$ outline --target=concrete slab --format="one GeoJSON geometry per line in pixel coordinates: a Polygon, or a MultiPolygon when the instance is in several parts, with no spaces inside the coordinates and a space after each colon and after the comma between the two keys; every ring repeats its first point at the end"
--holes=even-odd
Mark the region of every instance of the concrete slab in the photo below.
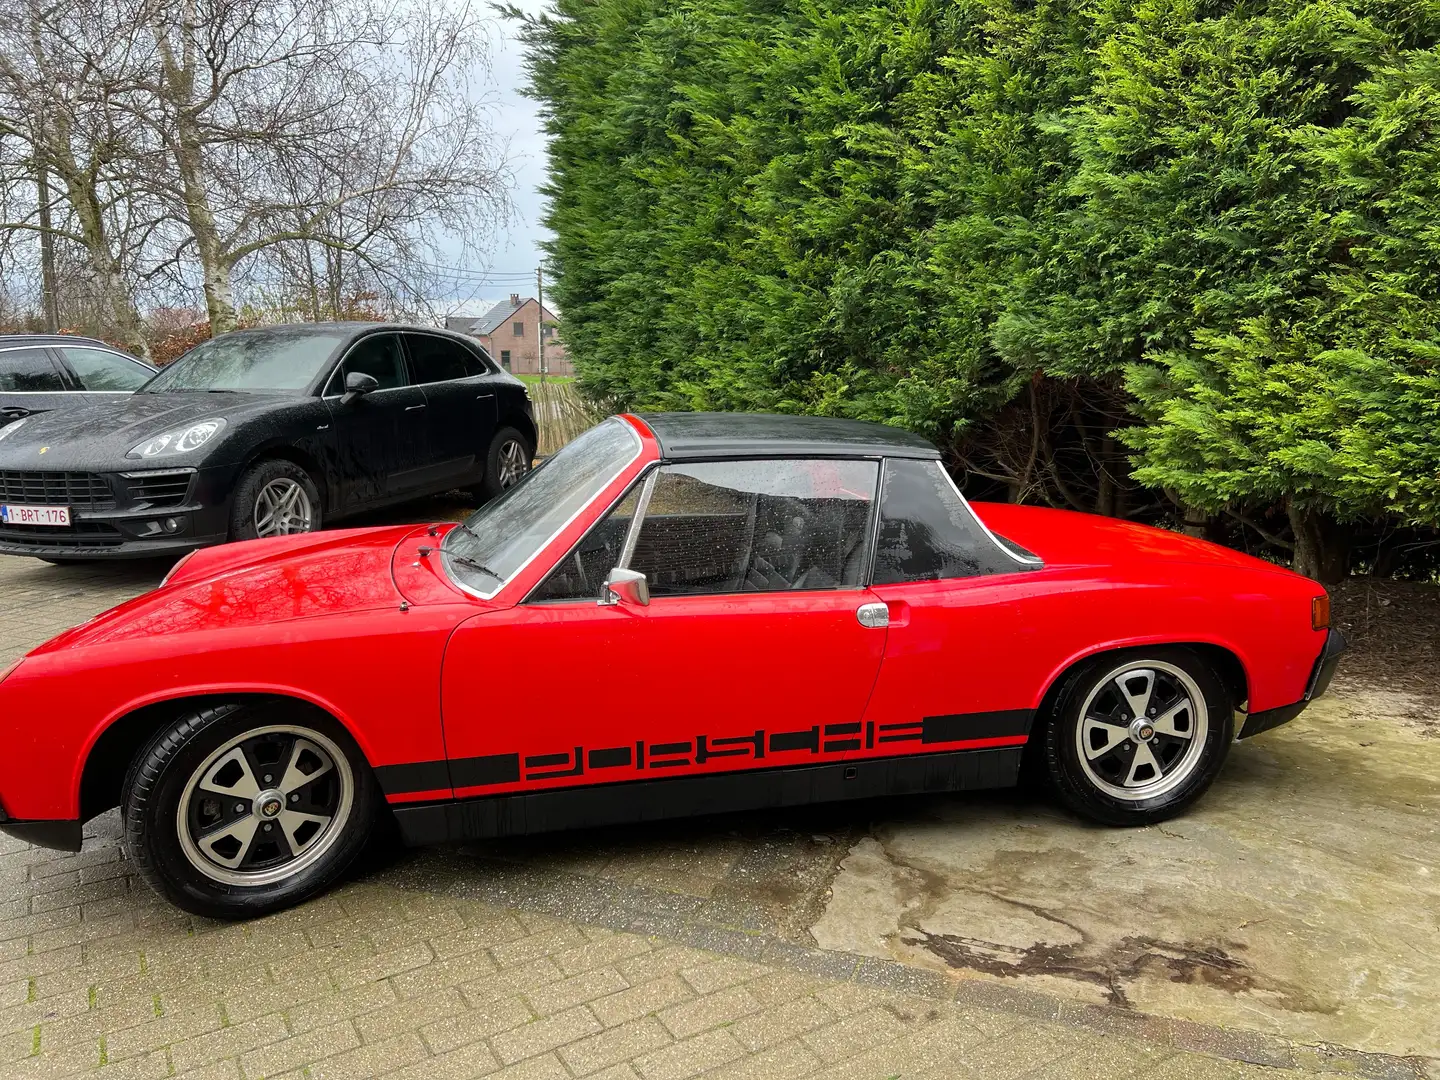
{"type": "Polygon", "coordinates": [[[934,801],[920,811],[880,822],[845,855],[813,934],[819,946],[948,970],[968,978],[1012,981],[1073,999],[1130,1006],[1144,1013],[1389,1054],[1440,1056],[1440,740],[1430,734],[1431,705],[1417,696],[1343,684],[1291,725],[1234,747],[1224,774],[1198,808],[1181,819],[1137,831],[1089,827],[1044,803],[993,797],[934,801]]]}

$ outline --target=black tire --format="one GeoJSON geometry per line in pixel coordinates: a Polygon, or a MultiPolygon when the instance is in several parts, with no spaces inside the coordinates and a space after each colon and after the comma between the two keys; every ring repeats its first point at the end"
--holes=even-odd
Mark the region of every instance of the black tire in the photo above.
{"type": "Polygon", "coordinates": [[[231,540],[246,540],[258,538],[263,534],[257,524],[257,501],[267,489],[274,490],[273,485],[298,484],[308,502],[307,512],[308,527],[289,529],[283,532],[266,533],[262,535],[284,535],[290,533],[318,531],[322,526],[322,508],[318,486],[305,469],[287,459],[271,458],[256,462],[245,471],[235,488],[231,509],[230,536],[231,540]]]}
{"type": "Polygon", "coordinates": [[[1234,703],[1225,683],[1197,653],[1180,647],[1157,647],[1107,654],[1080,665],[1061,682],[1041,737],[1043,769],[1060,802],[1079,815],[1111,826],[1142,826],[1181,814],[1209,788],[1222,768],[1233,739],[1234,703]],[[1170,732],[1145,723],[1131,713],[1143,692],[1148,718],[1157,717],[1170,732]],[[1187,712],[1179,694],[1194,697],[1186,682],[1198,691],[1205,708],[1187,712]],[[1145,692],[1144,670],[1152,672],[1151,690],[1145,692]],[[1123,743],[1116,741],[1127,726],[1132,730],[1123,743]],[[1128,682],[1129,695],[1118,684],[1128,682]]]}
{"type": "Polygon", "coordinates": [[[528,472],[533,460],[535,448],[532,442],[520,431],[512,427],[502,427],[496,432],[486,452],[484,478],[482,483],[470,489],[472,494],[481,502],[489,501],[515,482],[505,472],[504,463],[507,452],[512,444],[518,447],[525,463],[525,471],[528,472]]]}
{"type": "MultiPolygon", "coordinates": [[[[126,776],[121,801],[126,852],[143,880],[185,912],[218,919],[252,918],[288,908],[329,888],[364,848],[382,800],[368,763],[340,723],[304,705],[263,699],[250,703],[228,703],[201,708],[180,717],[137,754],[126,776]],[[287,737],[306,741],[324,757],[336,752],[344,759],[284,792],[303,817],[322,786],[335,790],[337,810],[328,824],[309,834],[314,850],[296,850],[288,839],[285,795],[279,797],[280,810],[266,817],[265,791],[251,800],[223,794],[217,801],[198,782],[223,775],[225,758],[234,753],[237,741],[257,783],[273,775],[252,747],[268,739],[283,747],[287,737]],[[200,850],[199,842],[248,822],[255,817],[243,858],[256,857],[251,869],[240,863],[229,871],[200,850]],[[229,820],[206,832],[192,824],[208,805],[218,801],[229,820]],[[186,804],[186,826],[178,820],[183,800],[186,804]],[[276,857],[267,864],[260,858],[273,849],[276,857]],[[347,778],[350,799],[343,798],[347,778]]],[[[302,760],[299,743],[290,742],[297,764],[302,760]]],[[[284,791],[284,776],[267,790],[284,791]]]]}

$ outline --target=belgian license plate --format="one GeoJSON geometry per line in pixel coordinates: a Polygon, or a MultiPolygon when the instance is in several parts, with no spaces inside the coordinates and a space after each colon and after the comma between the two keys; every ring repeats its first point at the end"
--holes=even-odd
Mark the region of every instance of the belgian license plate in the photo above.
{"type": "Polygon", "coordinates": [[[16,525],[29,525],[62,527],[72,525],[70,507],[56,507],[9,505],[0,504],[0,523],[16,525]]]}

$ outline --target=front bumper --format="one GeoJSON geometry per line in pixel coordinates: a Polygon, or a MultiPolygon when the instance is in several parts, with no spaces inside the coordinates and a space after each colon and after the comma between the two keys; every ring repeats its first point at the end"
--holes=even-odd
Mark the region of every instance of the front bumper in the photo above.
{"type": "Polygon", "coordinates": [[[10,818],[4,809],[0,806],[0,831],[35,846],[74,852],[80,851],[82,844],[82,823],[78,820],[17,821],[10,818]]]}
{"type": "Polygon", "coordinates": [[[76,560],[172,557],[227,540],[235,468],[127,469],[114,472],[0,472],[0,495],[15,503],[22,502],[39,505],[69,505],[73,524],[65,527],[0,524],[0,554],[76,560]]]}
{"type": "Polygon", "coordinates": [[[1304,697],[1299,701],[1288,705],[1249,714],[1238,738],[1245,739],[1287,723],[1299,715],[1313,699],[1324,693],[1330,684],[1341,656],[1349,647],[1347,639],[1339,630],[1331,629],[1328,633],[1324,647],[1313,668],[1304,697]]]}

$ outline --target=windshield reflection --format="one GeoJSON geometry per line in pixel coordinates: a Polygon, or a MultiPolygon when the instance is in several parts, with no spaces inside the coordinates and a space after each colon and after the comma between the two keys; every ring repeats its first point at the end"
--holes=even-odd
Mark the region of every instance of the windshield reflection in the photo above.
{"type": "Polygon", "coordinates": [[[339,331],[323,331],[307,327],[276,327],[232,332],[200,344],[156,375],[140,392],[151,393],[186,391],[295,392],[308,387],[326,367],[331,357],[348,335],[339,331]]]}
{"type": "Polygon", "coordinates": [[[591,501],[601,493],[640,454],[641,442],[628,423],[613,417],[582,434],[515,485],[484,506],[459,527],[448,533],[441,546],[447,573],[462,586],[486,599],[492,597],[591,501]]]}

